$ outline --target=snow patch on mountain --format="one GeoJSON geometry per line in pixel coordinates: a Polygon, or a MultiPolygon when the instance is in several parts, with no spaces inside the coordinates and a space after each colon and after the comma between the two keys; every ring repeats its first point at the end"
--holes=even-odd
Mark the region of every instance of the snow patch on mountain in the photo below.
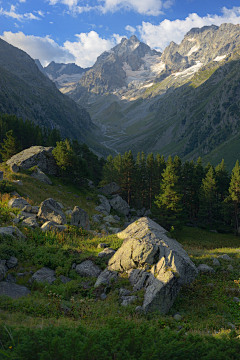
{"type": "Polygon", "coordinates": [[[194,73],[198,71],[201,67],[203,64],[199,61],[197,61],[196,64],[191,67],[188,68],[180,72],[174,74],[175,77],[181,76],[184,77],[194,75],[194,73]]]}
{"type": "Polygon", "coordinates": [[[219,62],[220,61],[224,59],[224,57],[225,59],[227,55],[223,55],[221,56],[217,56],[213,61],[219,62]]]}
{"type": "Polygon", "coordinates": [[[199,50],[200,49],[200,45],[195,45],[195,46],[191,48],[187,55],[187,56],[191,56],[191,54],[199,50]]]}

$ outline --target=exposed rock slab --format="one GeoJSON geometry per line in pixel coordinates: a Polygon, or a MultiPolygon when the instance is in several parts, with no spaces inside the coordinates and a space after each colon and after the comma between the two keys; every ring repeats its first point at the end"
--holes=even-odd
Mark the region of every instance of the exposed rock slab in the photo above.
{"type": "Polygon", "coordinates": [[[27,217],[29,218],[24,219],[21,224],[22,226],[26,226],[30,227],[34,229],[38,227],[39,227],[39,225],[36,220],[36,219],[32,217],[27,217]]]}
{"type": "Polygon", "coordinates": [[[7,296],[8,296],[14,299],[17,299],[27,295],[30,294],[30,290],[27,287],[8,282],[2,282],[4,281],[0,282],[0,296],[4,295],[7,296]]]}
{"type": "Polygon", "coordinates": [[[115,210],[121,213],[121,214],[128,215],[130,211],[130,207],[125,200],[122,199],[119,195],[115,195],[110,201],[110,204],[113,208],[115,210]]]}
{"type": "Polygon", "coordinates": [[[112,256],[114,255],[116,251],[110,248],[105,248],[103,251],[98,254],[98,257],[101,258],[112,256]]]}
{"type": "Polygon", "coordinates": [[[52,185],[52,182],[46,174],[37,167],[36,167],[31,175],[32,177],[41,182],[49,185],[52,185]]]}
{"type": "Polygon", "coordinates": [[[110,271],[106,268],[103,272],[101,272],[97,279],[96,283],[95,283],[94,287],[97,287],[101,285],[110,285],[112,281],[117,281],[118,277],[118,273],[115,271],[110,271]]]}
{"type": "Polygon", "coordinates": [[[25,169],[29,169],[35,166],[38,166],[42,171],[52,175],[57,175],[58,173],[58,168],[55,160],[52,154],[53,147],[33,146],[15,155],[6,162],[10,166],[14,164],[15,164],[21,168],[25,169]]]}
{"type": "Polygon", "coordinates": [[[86,230],[90,230],[90,224],[89,217],[86,211],[82,209],[77,206],[75,206],[72,213],[71,218],[71,225],[72,225],[76,226],[81,227],[86,230]]]}
{"type": "Polygon", "coordinates": [[[52,221],[60,225],[62,225],[66,224],[66,216],[59,205],[54,199],[50,198],[47,199],[41,203],[39,211],[37,216],[40,220],[45,221],[52,221]]]}
{"type": "Polygon", "coordinates": [[[115,194],[120,191],[121,191],[121,188],[114,182],[112,182],[98,189],[98,191],[106,195],[111,195],[115,194]]]}

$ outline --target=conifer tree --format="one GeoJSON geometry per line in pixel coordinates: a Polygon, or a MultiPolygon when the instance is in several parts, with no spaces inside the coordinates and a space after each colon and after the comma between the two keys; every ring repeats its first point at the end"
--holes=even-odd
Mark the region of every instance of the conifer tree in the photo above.
{"type": "Polygon", "coordinates": [[[125,153],[122,160],[122,176],[121,187],[123,191],[123,195],[130,206],[132,198],[135,188],[135,161],[134,159],[131,151],[127,152],[125,152],[125,153]]]}
{"type": "Polygon", "coordinates": [[[175,169],[171,161],[163,172],[163,178],[162,182],[160,186],[160,193],[156,197],[155,203],[157,207],[156,214],[159,220],[161,225],[169,230],[172,226],[176,229],[181,228],[183,220],[183,211],[181,202],[182,196],[179,190],[178,185],[178,177],[176,174],[175,169]]]}
{"type": "Polygon", "coordinates": [[[232,171],[230,184],[229,191],[229,198],[230,202],[232,202],[234,206],[234,214],[235,230],[238,230],[239,224],[239,214],[240,194],[240,169],[239,162],[238,159],[232,171]]]}
{"type": "Polygon", "coordinates": [[[147,205],[150,209],[152,206],[153,195],[154,183],[154,160],[153,153],[149,153],[147,157],[147,163],[146,161],[147,171],[147,196],[149,201],[147,205]]]}
{"type": "Polygon", "coordinates": [[[17,142],[16,138],[13,135],[13,130],[9,130],[6,134],[6,139],[4,139],[2,144],[1,145],[0,153],[3,161],[6,161],[14,155],[20,151],[20,146],[17,142]]]}
{"type": "Polygon", "coordinates": [[[145,203],[146,195],[147,191],[147,187],[146,183],[147,179],[146,158],[145,153],[143,152],[137,154],[136,167],[136,185],[137,183],[136,190],[136,198],[135,202],[138,207],[143,207],[145,203]]]}
{"type": "Polygon", "coordinates": [[[206,219],[209,223],[211,228],[214,214],[214,210],[216,209],[216,196],[217,184],[216,182],[214,168],[211,166],[208,171],[205,177],[202,181],[202,184],[200,190],[200,205],[199,218],[204,219],[206,219]]]}

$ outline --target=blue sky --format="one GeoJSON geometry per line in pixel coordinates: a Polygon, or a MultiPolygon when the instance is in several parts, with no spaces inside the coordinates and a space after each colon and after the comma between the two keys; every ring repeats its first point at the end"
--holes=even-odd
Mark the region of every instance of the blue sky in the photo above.
{"type": "Polygon", "coordinates": [[[240,8],[239,0],[112,0],[0,0],[0,37],[11,44],[24,50],[33,58],[38,58],[45,67],[51,61],[67,63],[74,62],[83,67],[92,66],[100,54],[114,46],[124,37],[130,37],[133,33],[142,41],[146,43],[152,48],[163,51],[170,41],[180,42],[187,31],[194,27],[200,27],[213,24],[219,25],[225,22],[240,23],[240,8]]]}

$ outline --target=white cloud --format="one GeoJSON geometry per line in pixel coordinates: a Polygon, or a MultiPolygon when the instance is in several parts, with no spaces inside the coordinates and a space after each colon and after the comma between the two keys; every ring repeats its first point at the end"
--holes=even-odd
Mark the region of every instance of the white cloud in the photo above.
{"type": "Polygon", "coordinates": [[[1,15],[5,16],[10,17],[19,21],[30,20],[41,20],[39,19],[41,18],[37,17],[31,13],[19,14],[16,11],[16,6],[12,5],[11,6],[9,11],[5,10],[1,7],[0,10],[0,15],[1,15]]]}
{"type": "Polygon", "coordinates": [[[189,14],[188,17],[183,20],[178,19],[171,21],[166,19],[159,23],[159,25],[154,25],[148,22],[142,22],[142,26],[138,26],[138,30],[140,34],[142,41],[146,43],[151,47],[161,51],[163,51],[168,44],[172,41],[179,43],[181,42],[185,34],[190,30],[195,27],[201,27],[214,24],[219,26],[223,23],[227,23],[240,24],[240,7],[234,7],[230,9],[223,7],[222,11],[222,15],[209,15],[209,14],[204,17],[200,17],[195,13],[189,14]]]}
{"type": "Polygon", "coordinates": [[[131,10],[141,14],[148,15],[159,16],[157,15],[163,14],[163,9],[169,8],[173,4],[174,0],[140,0],[98,0],[99,5],[93,6],[86,5],[82,6],[77,5],[83,1],[79,0],[48,0],[50,5],[55,5],[59,3],[63,4],[69,7],[69,9],[73,14],[91,11],[91,10],[95,10],[104,14],[108,12],[114,12],[122,10],[132,11],[131,10]]]}
{"type": "Polygon", "coordinates": [[[15,27],[18,28],[19,28],[19,25],[16,23],[14,23],[15,27]]]}
{"type": "Polygon", "coordinates": [[[66,41],[64,44],[64,48],[68,50],[72,54],[75,56],[77,65],[84,67],[88,67],[93,65],[99,55],[105,51],[109,50],[118,43],[122,39],[119,35],[115,34],[109,39],[104,39],[99,36],[97,32],[93,31],[88,32],[90,33],[83,33],[74,35],[77,37],[77,41],[75,42],[66,41]]]}
{"type": "Polygon", "coordinates": [[[74,62],[75,60],[74,55],[72,54],[66,49],[60,46],[52,39],[48,36],[44,37],[39,37],[31,35],[26,35],[22,32],[13,33],[11,31],[7,32],[4,32],[1,38],[6,41],[12,45],[17,47],[28,53],[33,59],[39,59],[43,66],[46,66],[49,62],[53,61],[58,62],[74,62]]]}
{"type": "Polygon", "coordinates": [[[134,34],[136,31],[137,30],[133,27],[129,25],[128,24],[125,28],[125,30],[126,30],[132,34],[134,34]]]}
{"type": "Polygon", "coordinates": [[[27,1],[25,0],[19,0],[20,3],[25,3],[27,1]]]}
{"type": "Polygon", "coordinates": [[[44,12],[40,10],[36,12],[41,16],[44,17],[44,12]]]}
{"type": "Polygon", "coordinates": [[[34,59],[39,59],[43,66],[45,66],[52,61],[59,63],[63,62],[64,63],[74,62],[78,65],[84,67],[88,67],[93,65],[99,55],[103,52],[110,49],[122,40],[122,35],[114,34],[108,39],[101,38],[97,32],[93,31],[86,33],[76,34],[76,41],[73,42],[67,41],[60,47],[55,41],[48,36],[44,37],[39,37],[31,35],[26,35],[22,32],[13,33],[9,31],[3,33],[2,39],[26,52],[34,59]]]}

